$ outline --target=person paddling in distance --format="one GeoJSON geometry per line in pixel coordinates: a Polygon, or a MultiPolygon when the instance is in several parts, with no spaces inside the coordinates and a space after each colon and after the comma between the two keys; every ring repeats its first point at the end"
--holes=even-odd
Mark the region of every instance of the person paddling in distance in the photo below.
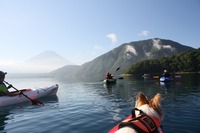
{"type": "Polygon", "coordinates": [[[113,77],[108,71],[106,74],[106,79],[113,79],[113,77]]]}
{"type": "Polygon", "coordinates": [[[12,86],[13,85],[9,85],[8,88],[4,83],[5,75],[8,73],[1,71],[0,72],[0,96],[5,96],[3,95],[11,96],[15,96],[20,94],[20,92],[12,93],[7,90],[10,89],[12,86]]]}
{"type": "Polygon", "coordinates": [[[164,70],[163,75],[165,78],[168,77],[170,77],[171,76],[169,72],[166,70],[164,70]]]}

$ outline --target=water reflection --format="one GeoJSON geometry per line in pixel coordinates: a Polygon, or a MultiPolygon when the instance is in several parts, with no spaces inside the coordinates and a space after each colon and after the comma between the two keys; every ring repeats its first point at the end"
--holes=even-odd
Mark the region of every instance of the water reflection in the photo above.
{"type": "Polygon", "coordinates": [[[58,103],[59,101],[59,100],[57,95],[51,95],[53,96],[44,97],[39,100],[41,101],[45,104],[52,103],[58,103]]]}
{"type": "Polygon", "coordinates": [[[2,111],[1,109],[0,114],[0,131],[4,131],[6,123],[6,122],[9,118],[7,117],[10,115],[9,110],[4,110],[2,111]]]}
{"type": "MultiPolygon", "coordinates": [[[[32,105],[28,103],[30,102],[24,102],[26,103],[22,103],[14,105],[7,106],[3,107],[0,107],[0,132],[5,133],[7,132],[5,128],[6,128],[7,124],[9,124],[9,120],[10,122],[13,118],[14,120],[13,115],[18,114],[21,109],[24,110],[28,109],[29,110],[30,108],[33,109],[38,106],[36,105],[32,105]]],[[[44,103],[45,107],[49,107],[51,106],[56,104],[54,103],[58,103],[58,97],[55,95],[47,97],[45,97],[40,99],[40,101],[44,103]]]]}
{"type": "Polygon", "coordinates": [[[160,82],[160,87],[166,89],[170,87],[172,83],[173,82],[160,82]]]}
{"type": "Polygon", "coordinates": [[[104,82],[103,86],[105,86],[103,87],[107,89],[107,93],[110,95],[112,93],[112,89],[116,87],[116,84],[105,84],[104,82]]]}

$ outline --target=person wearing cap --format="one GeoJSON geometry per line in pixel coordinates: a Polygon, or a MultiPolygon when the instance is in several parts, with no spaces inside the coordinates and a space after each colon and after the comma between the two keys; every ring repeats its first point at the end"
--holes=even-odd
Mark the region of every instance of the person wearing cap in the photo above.
{"type": "Polygon", "coordinates": [[[3,95],[11,96],[15,96],[20,94],[18,93],[12,93],[7,90],[13,86],[11,85],[8,86],[8,87],[5,85],[3,81],[4,81],[5,77],[5,75],[8,73],[1,71],[0,72],[0,96],[5,96],[3,95]]]}
{"type": "Polygon", "coordinates": [[[170,77],[171,76],[169,72],[166,70],[164,70],[163,76],[166,77],[170,77]]]}

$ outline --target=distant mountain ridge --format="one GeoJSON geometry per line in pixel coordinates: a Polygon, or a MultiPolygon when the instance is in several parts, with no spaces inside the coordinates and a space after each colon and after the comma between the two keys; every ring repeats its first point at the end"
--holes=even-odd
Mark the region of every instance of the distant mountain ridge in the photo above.
{"type": "Polygon", "coordinates": [[[34,64],[47,65],[51,65],[52,63],[56,64],[55,63],[60,66],[61,65],[69,65],[73,64],[73,63],[69,61],[55,52],[53,51],[47,51],[43,52],[33,57],[28,60],[27,60],[23,63],[34,64]],[[52,62],[53,61],[55,62],[52,62]]]}
{"type": "Polygon", "coordinates": [[[53,51],[47,51],[43,52],[29,59],[22,63],[21,64],[22,67],[29,69],[30,70],[24,71],[26,72],[30,71],[31,72],[41,72],[45,73],[46,72],[50,72],[54,70],[64,66],[67,65],[72,65],[73,63],[69,61],[55,52],[53,51]]]}
{"type": "MultiPolygon", "coordinates": [[[[194,48],[187,46],[185,46],[174,41],[157,38],[153,38],[153,39],[144,40],[140,41],[136,41],[128,43],[125,43],[114,49],[96,58],[95,59],[80,66],[80,68],[73,73],[72,76],[75,77],[96,76],[105,76],[106,71],[113,73],[115,73],[116,68],[120,67],[120,69],[116,72],[119,74],[121,73],[132,65],[136,62],[141,60],[152,59],[156,59],[167,56],[175,55],[179,53],[181,53],[188,50],[193,50],[194,48]]],[[[63,68],[62,71],[64,71],[63,68]]]]}
{"type": "Polygon", "coordinates": [[[55,52],[53,51],[45,51],[23,62],[10,66],[11,72],[12,72],[14,68],[16,74],[17,73],[48,73],[54,70],[62,67],[68,65],[70,65],[74,64],[70,61],[69,61],[55,52]]]}

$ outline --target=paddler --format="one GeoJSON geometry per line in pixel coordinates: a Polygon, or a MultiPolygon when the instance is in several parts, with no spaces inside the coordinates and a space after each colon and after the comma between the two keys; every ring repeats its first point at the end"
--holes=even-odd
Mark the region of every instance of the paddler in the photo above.
{"type": "Polygon", "coordinates": [[[6,96],[4,95],[10,96],[14,96],[19,95],[19,92],[13,93],[9,92],[8,89],[9,89],[13,86],[11,85],[9,85],[8,87],[4,84],[5,74],[6,76],[7,72],[0,71],[0,96],[6,96]]]}

